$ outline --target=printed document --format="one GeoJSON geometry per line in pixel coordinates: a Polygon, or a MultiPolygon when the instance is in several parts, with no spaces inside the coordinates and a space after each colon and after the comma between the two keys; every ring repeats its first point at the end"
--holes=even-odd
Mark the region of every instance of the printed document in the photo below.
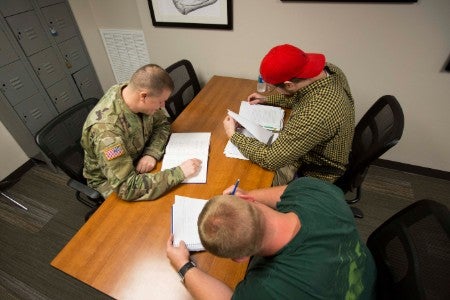
{"type": "Polygon", "coordinates": [[[256,105],[252,105],[247,101],[241,101],[239,115],[245,118],[253,121],[263,127],[269,130],[274,131],[279,131],[282,129],[284,116],[284,111],[282,108],[273,106],[254,104],[256,105]]]}
{"type": "Polygon", "coordinates": [[[185,183],[206,183],[207,177],[208,158],[211,133],[209,132],[196,132],[194,133],[172,133],[166,148],[164,158],[163,158],[161,170],[169,169],[178,166],[183,162],[189,159],[196,158],[202,161],[201,170],[196,176],[183,181],[185,183]]]}
{"type": "Polygon", "coordinates": [[[175,195],[175,202],[172,207],[172,232],[174,236],[174,246],[178,247],[181,240],[183,240],[190,251],[200,251],[205,250],[201,242],[199,237],[197,223],[198,217],[207,201],[207,200],[186,197],[175,195]]]}

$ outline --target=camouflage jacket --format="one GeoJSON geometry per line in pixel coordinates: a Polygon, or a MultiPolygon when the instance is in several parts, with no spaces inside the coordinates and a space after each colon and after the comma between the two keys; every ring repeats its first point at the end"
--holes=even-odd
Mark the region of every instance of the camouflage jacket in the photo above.
{"type": "Polygon", "coordinates": [[[166,144],[170,134],[170,124],[162,109],[152,115],[136,114],[129,110],[121,95],[121,90],[126,84],[112,86],[100,100],[88,116],[84,124],[81,142],[85,154],[83,175],[87,180],[88,185],[100,192],[105,198],[114,191],[123,199],[131,201],[156,199],[164,193],[184,180],[184,174],[179,166],[174,168],[158,172],[140,174],[135,169],[135,163],[144,155],[149,155],[158,160],[162,158],[166,144]]]}

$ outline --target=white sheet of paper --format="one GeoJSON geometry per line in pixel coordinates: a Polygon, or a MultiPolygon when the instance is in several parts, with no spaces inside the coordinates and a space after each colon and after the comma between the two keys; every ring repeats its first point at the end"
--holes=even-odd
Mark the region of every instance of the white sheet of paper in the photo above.
{"type": "Polygon", "coordinates": [[[202,161],[201,171],[195,176],[183,181],[185,183],[206,183],[207,177],[208,158],[211,133],[209,132],[201,133],[203,132],[196,132],[194,133],[172,133],[166,148],[166,152],[163,159],[161,170],[169,169],[178,166],[183,162],[189,159],[196,158],[202,161]]]}
{"type": "Polygon", "coordinates": [[[172,232],[174,236],[174,246],[178,247],[181,240],[183,240],[190,251],[200,251],[205,250],[200,240],[197,224],[198,217],[207,201],[207,200],[175,195],[175,202],[172,207],[172,232]]]}
{"type": "Polygon", "coordinates": [[[279,131],[282,129],[284,116],[284,110],[279,107],[265,105],[261,105],[257,104],[253,105],[246,101],[241,101],[239,115],[245,118],[253,121],[263,127],[269,130],[279,131]]]}
{"type": "Polygon", "coordinates": [[[248,119],[241,116],[230,110],[228,110],[228,115],[238,122],[239,124],[245,128],[257,139],[261,142],[266,143],[266,144],[270,143],[273,136],[273,133],[254,122],[248,119]]]}

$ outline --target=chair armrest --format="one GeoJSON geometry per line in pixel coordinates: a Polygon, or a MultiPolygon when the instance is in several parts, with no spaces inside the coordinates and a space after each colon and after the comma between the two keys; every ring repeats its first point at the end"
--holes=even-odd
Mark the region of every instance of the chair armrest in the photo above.
{"type": "Polygon", "coordinates": [[[92,188],[84,184],[73,179],[69,179],[69,180],[67,183],[68,186],[85,195],[89,197],[89,198],[96,199],[102,198],[101,194],[99,192],[92,188]]]}

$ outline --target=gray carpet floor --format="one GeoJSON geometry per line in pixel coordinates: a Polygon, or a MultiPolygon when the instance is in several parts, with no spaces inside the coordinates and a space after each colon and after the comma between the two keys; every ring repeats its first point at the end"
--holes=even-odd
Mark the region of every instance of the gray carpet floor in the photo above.
{"type": "MultiPolygon", "coordinates": [[[[51,261],[84,223],[84,216],[90,209],[76,200],[73,190],[66,186],[67,176],[60,172],[56,173],[44,164],[38,164],[23,175],[19,182],[4,192],[27,207],[27,212],[0,195],[0,299],[109,299],[109,297],[50,266],[51,261]]],[[[374,166],[370,169],[363,186],[362,200],[356,205],[364,212],[364,218],[356,220],[361,236],[365,241],[372,231],[392,215],[415,201],[426,198],[435,200],[450,206],[450,181],[448,181],[374,166]]]]}

